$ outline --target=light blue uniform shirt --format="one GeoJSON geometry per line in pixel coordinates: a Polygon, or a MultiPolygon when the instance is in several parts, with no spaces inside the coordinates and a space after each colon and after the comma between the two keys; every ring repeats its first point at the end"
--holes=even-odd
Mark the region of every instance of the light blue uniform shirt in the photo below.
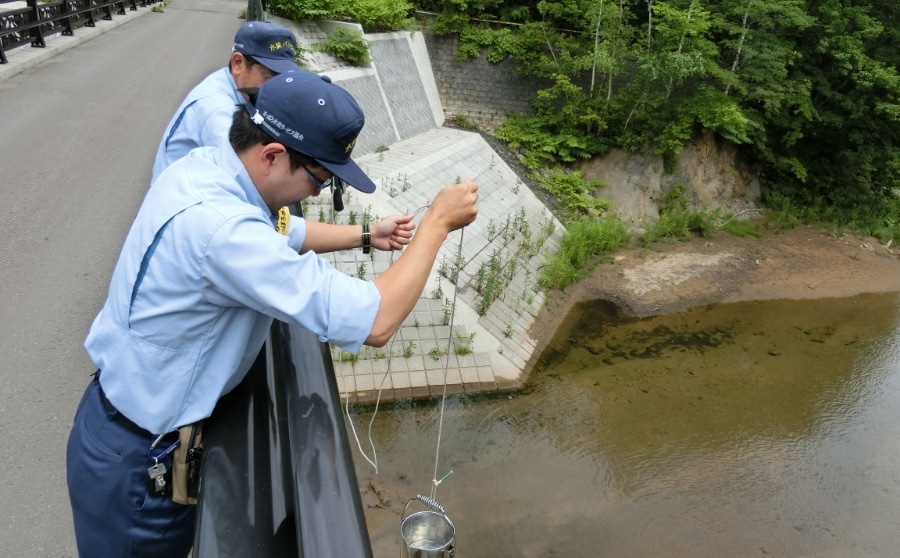
{"type": "Polygon", "coordinates": [[[191,90],[169,123],[160,143],[152,171],[151,184],[164,169],[197,147],[216,146],[222,143],[227,143],[233,115],[238,105],[244,104],[245,100],[237,90],[237,86],[228,67],[213,72],[191,90]]]}
{"type": "Polygon", "coordinates": [[[261,349],[273,318],[300,325],[351,353],[357,352],[371,331],[381,298],[373,283],[344,275],[314,253],[298,254],[306,233],[304,220],[292,216],[288,235],[279,234],[274,227],[276,218],[266,206],[230,143],[216,147],[198,148],[166,169],[151,187],[127,237],[113,274],[106,303],[95,319],[85,342],[85,349],[101,372],[100,380],[106,394],[115,407],[140,426],[157,435],[208,417],[219,398],[239,384],[261,349]]]}

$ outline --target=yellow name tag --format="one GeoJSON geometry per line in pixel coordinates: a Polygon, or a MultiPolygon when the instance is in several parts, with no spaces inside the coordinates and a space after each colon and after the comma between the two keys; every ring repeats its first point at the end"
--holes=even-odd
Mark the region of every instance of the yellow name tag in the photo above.
{"type": "Polygon", "coordinates": [[[278,217],[276,225],[276,229],[280,234],[287,235],[288,231],[290,216],[289,211],[287,207],[283,207],[278,210],[278,217]]]}

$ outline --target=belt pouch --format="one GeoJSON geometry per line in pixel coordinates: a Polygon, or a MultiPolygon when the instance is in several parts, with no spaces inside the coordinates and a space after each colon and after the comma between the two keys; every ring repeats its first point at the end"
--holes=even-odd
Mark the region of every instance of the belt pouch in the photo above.
{"type": "Polygon", "coordinates": [[[179,435],[180,443],[173,452],[172,479],[172,500],[176,503],[184,505],[193,505],[197,503],[197,497],[199,489],[200,471],[203,449],[202,431],[203,421],[179,427],[179,435]]]}

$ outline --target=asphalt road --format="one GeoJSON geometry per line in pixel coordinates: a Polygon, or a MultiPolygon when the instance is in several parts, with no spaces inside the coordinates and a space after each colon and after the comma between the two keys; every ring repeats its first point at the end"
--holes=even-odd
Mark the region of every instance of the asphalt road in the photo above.
{"type": "Polygon", "coordinates": [[[0,556],[60,558],[76,555],[65,478],[65,447],[75,408],[94,368],[82,346],[91,322],[105,299],[109,279],[123,240],[149,184],[152,162],[165,125],[189,89],[211,71],[227,63],[234,33],[242,21],[236,17],[247,5],[233,0],[175,0],[161,13],[145,14],[0,82],[0,373],[2,377],[0,395],[0,556]]]}

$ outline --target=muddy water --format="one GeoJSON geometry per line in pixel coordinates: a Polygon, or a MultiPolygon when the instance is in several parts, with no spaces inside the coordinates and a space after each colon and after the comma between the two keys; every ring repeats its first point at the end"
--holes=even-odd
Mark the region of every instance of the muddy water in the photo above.
{"type": "MultiPolygon", "coordinates": [[[[417,493],[429,494],[439,453],[438,479],[451,469],[453,473],[435,492],[457,528],[456,557],[758,557],[896,557],[900,539],[900,296],[893,294],[806,301],[772,301],[714,305],[679,314],[638,320],[622,318],[609,303],[582,304],[569,318],[522,393],[499,397],[447,399],[438,453],[439,404],[407,404],[377,411],[371,431],[380,466],[377,475],[357,452],[357,468],[366,504],[376,503],[374,486],[387,509],[372,507],[367,514],[376,557],[400,556],[399,514],[406,501],[417,493]]],[[[372,412],[368,409],[353,417],[363,441],[372,412]]]]}

